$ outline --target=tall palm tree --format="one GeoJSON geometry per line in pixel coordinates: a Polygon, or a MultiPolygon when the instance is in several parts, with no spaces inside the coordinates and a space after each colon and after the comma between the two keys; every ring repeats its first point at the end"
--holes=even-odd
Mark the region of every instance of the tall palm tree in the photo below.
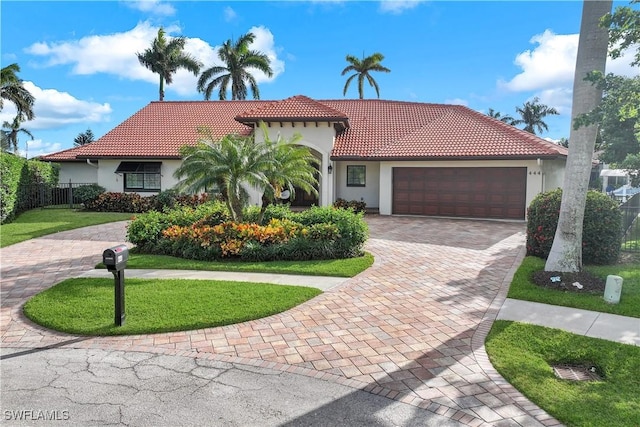
{"type": "Polygon", "coordinates": [[[492,108],[489,108],[487,115],[502,122],[510,125],[514,125],[515,121],[515,119],[511,116],[507,114],[503,115],[503,114],[497,111],[492,108]]]}
{"type": "Polygon", "coordinates": [[[524,130],[533,134],[536,134],[536,130],[541,133],[542,132],[548,130],[548,125],[542,120],[549,115],[558,115],[559,113],[555,108],[539,103],[539,98],[535,97],[532,101],[528,101],[521,107],[516,107],[516,112],[521,115],[521,119],[517,119],[513,121],[513,125],[525,124],[524,130]]]}
{"type": "Polygon", "coordinates": [[[266,125],[262,122],[260,126],[266,148],[273,161],[267,164],[268,168],[264,172],[268,185],[263,186],[262,205],[258,221],[261,223],[267,207],[278,199],[283,191],[289,191],[291,199],[295,198],[295,191],[296,187],[308,193],[319,195],[316,187],[318,183],[316,165],[320,162],[311,152],[308,147],[297,145],[302,136],[298,134],[287,140],[278,135],[275,141],[270,139],[266,125]]]}
{"type": "Polygon", "coordinates": [[[33,141],[33,136],[30,131],[26,129],[21,126],[22,122],[19,115],[14,118],[12,122],[5,121],[2,125],[4,129],[2,129],[3,138],[2,147],[6,150],[13,149],[13,153],[17,153],[18,149],[18,137],[19,133],[23,133],[29,136],[33,141]]]}
{"type": "MultiPolygon", "coordinates": [[[[598,131],[598,125],[578,126],[571,126],[560,213],[553,243],[545,265],[545,271],[576,272],[582,270],[582,237],[585,205],[594,149],[598,131]]],[[[585,79],[590,72],[605,72],[608,42],[608,31],[599,25],[601,18],[611,11],[612,0],[596,1],[584,0],[574,80],[572,110],[572,124],[578,117],[595,109],[601,101],[602,90],[585,79]]]]}
{"type": "Polygon", "coordinates": [[[183,160],[182,165],[175,171],[174,176],[181,180],[177,186],[186,192],[196,193],[205,189],[221,185],[226,198],[227,207],[234,221],[241,222],[243,217],[243,210],[248,199],[248,193],[245,186],[249,185],[258,188],[262,188],[269,185],[264,171],[270,169],[273,162],[272,157],[268,155],[265,144],[254,142],[253,138],[236,135],[227,135],[217,141],[210,137],[202,138],[196,146],[186,146],[182,148],[181,153],[183,160]]]}
{"type": "Polygon", "coordinates": [[[259,90],[255,77],[247,70],[252,69],[261,71],[270,78],[274,75],[270,65],[270,60],[267,55],[256,50],[250,50],[249,46],[255,39],[255,35],[250,32],[240,37],[234,44],[231,39],[226,41],[218,51],[218,57],[224,65],[210,67],[201,74],[198,80],[197,87],[198,91],[204,93],[204,99],[209,100],[214,89],[218,87],[218,99],[223,100],[227,99],[227,91],[230,84],[232,100],[246,100],[248,92],[247,83],[250,88],[254,99],[260,99],[259,90]]]}
{"type": "Polygon", "coordinates": [[[151,47],[146,49],[143,53],[136,53],[140,64],[155,73],[159,75],[159,100],[164,101],[164,86],[166,81],[167,86],[173,82],[173,76],[179,68],[185,69],[197,75],[203,65],[192,56],[184,52],[184,48],[186,40],[184,37],[177,37],[168,41],[165,36],[165,32],[162,27],[158,31],[157,37],[153,41],[151,47]]]}
{"type": "Polygon", "coordinates": [[[4,99],[15,105],[20,121],[33,120],[35,116],[33,110],[35,99],[29,91],[23,87],[23,81],[16,75],[20,70],[19,64],[14,63],[5,67],[0,70],[0,111],[4,106],[4,99]]]}
{"type": "Polygon", "coordinates": [[[346,61],[351,64],[344,68],[341,74],[342,76],[354,70],[354,74],[348,77],[343,90],[343,95],[345,95],[352,80],[357,77],[358,79],[358,87],[359,99],[363,99],[364,95],[364,91],[363,84],[365,79],[368,81],[369,85],[375,88],[378,99],[379,97],[379,87],[377,83],[369,73],[375,71],[389,73],[391,70],[380,64],[385,57],[380,53],[375,53],[361,60],[351,55],[346,55],[346,61]]]}

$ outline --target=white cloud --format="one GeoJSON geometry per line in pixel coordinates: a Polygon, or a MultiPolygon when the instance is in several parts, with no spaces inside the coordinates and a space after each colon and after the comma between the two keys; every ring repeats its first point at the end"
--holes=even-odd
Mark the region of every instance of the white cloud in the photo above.
{"type": "MultiPolygon", "coordinates": [[[[579,38],[578,34],[562,35],[555,34],[550,30],[546,30],[541,34],[536,35],[531,38],[530,43],[537,45],[533,50],[527,50],[517,55],[513,63],[523,70],[509,81],[498,80],[497,86],[510,92],[533,92],[534,96],[539,97],[541,103],[554,107],[562,114],[570,114],[572,101],[572,91],[579,38]]],[[[631,67],[632,54],[627,54],[615,60],[607,59],[607,72],[629,76],[633,76],[638,74],[637,68],[631,67]]]]}
{"type": "Polygon", "coordinates": [[[160,0],[124,0],[125,4],[129,7],[136,10],[157,15],[169,16],[174,15],[176,11],[173,6],[160,0]]]}
{"type": "Polygon", "coordinates": [[[446,99],[444,102],[444,104],[460,105],[464,106],[468,106],[468,101],[460,98],[455,98],[453,99],[446,99]]]}
{"type": "MultiPolygon", "coordinates": [[[[25,50],[32,55],[43,57],[45,61],[39,65],[45,67],[64,65],[72,65],[72,73],[83,75],[102,73],[109,74],[131,80],[140,80],[158,85],[158,76],[141,65],[138,60],[136,54],[148,48],[157,34],[159,27],[152,26],[149,21],[137,23],[135,28],[125,32],[112,34],[87,36],[77,40],[49,43],[35,43],[25,50]]],[[[249,47],[263,52],[270,58],[274,76],[268,79],[263,73],[258,72],[254,74],[258,83],[271,81],[284,71],[284,61],[278,58],[273,35],[268,28],[260,26],[249,29],[257,37],[249,47]]],[[[217,48],[198,38],[186,38],[185,51],[203,63],[205,68],[220,64],[217,54],[217,48]]],[[[180,69],[174,76],[173,83],[165,87],[165,91],[173,91],[183,96],[196,94],[197,77],[185,70],[180,69]]],[[[164,28],[170,37],[181,29],[175,25],[164,28]]]]}
{"type": "Polygon", "coordinates": [[[498,82],[507,89],[514,92],[534,90],[572,83],[577,52],[578,35],[558,35],[547,29],[543,34],[535,35],[529,42],[539,45],[534,49],[525,51],[517,55],[514,64],[524,70],[508,82],[498,82]]]}
{"type": "Polygon", "coordinates": [[[54,153],[60,151],[62,148],[62,144],[55,142],[46,142],[41,139],[35,139],[33,140],[28,140],[20,141],[18,151],[18,155],[22,157],[32,158],[45,155],[54,153]]]}
{"type": "MultiPolygon", "coordinates": [[[[34,106],[35,119],[24,123],[23,126],[30,131],[40,129],[53,129],[76,123],[93,123],[108,120],[112,109],[108,103],[102,104],[80,100],[66,92],[61,92],[54,89],[41,89],[28,80],[22,84],[36,99],[34,106]]],[[[0,121],[11,121],[16,113],[15,106],[8,104],[0,114],[0,121]]]]}
{"type": "Polygon", "coordinates": [[[407,10],[413,9],[420,4],[424,0],[380,0],[380,11],[384,13],[400,14],[407,10]]]}
{"type": "Polygon", "coordinates": [[[224,9],[223,14],[224,12],[224,18],[226,22],[230,22],[236,19],[238,15],[237,14],[234,9],[227,5],[224,9]]]}

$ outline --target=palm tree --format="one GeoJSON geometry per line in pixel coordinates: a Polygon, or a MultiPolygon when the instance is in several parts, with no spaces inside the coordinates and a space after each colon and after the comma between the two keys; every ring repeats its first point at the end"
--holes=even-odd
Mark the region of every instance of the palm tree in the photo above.
{"type": "Polygon", "coordinates": [[[513,121],[513,125],[525,124],[524,130],[533,134],[536,134],[536,129],[540,132],[548,130],[548,125],[542,120],[549,115],[559,115],[558,111],[554,108],[539,103],[539,100],[536,96],[532,101],[528,101],[521,107],[516,107],[516,112],[521,115],[521,119],[517,119],[513,121]]]}
{"type": "Polygon", "coordinates": [[[363,84],[366,77],[369,85],[375,88],[378,98],[380,97],[378,84],[369,73],[372,71],[376,71],[388,73],[392,71],[380,64],[384,57],[381,53],[376,53],[361,60],[351,55],[347,55],[346,60],[351,64],[344,68],[341,74],[343,76],[351,71],[355,72],[346,81],[343,91],[343,95],[345,95],[351,82],[354,78],[358,77],[358,88],[359,98],[363,100],[364,94],[363,84]]]}
{"type": "Polygon", "coordinates": [[[515,121],[515,120],[512,116],[508,115],[504,115],[497,111],[491,108],[489,108],[487,115],[502,122],[510,125],[514,125],[515,121]]]}
{"type": "Polygon", "coordinates": [[[4,106],[4,100],[11,102],[16,106],[17,111],[20,121],[33,120],[35,116],[33,110],[35,99],[29,91],[23,87],[22,80],[17,75],[21,68],[15,63],[5,67],[0,70],[0,111],[4,106]]]}
{"type": "MultiPolygon", "coordinates": [[[[582,238],[584,215],[593,154],[598,131],[598,125],[578,126],[571,126],[560,213],[553,243],[545,265],[545,271],[579,272],[582,268],[582,238]]],[[[573,89],[572,122],[578,117],[595,109],[601,101],[602,90],[584,78],[593,71],[604,73],[607,55],[608,39],[608,31],[599,25],[601,18],[611,11],[612,0],[598,1],[584,0],[573,89]]]]}
{"type": "Polygon", "coordinates": [[[203,65],[192,56],[183,52],[186,40],[183,36],[174,38],[169,41],[165,38],[165,32],[162,27],[158,31],[157,37],[153,41],[151,47],[147,49],[142,53],[136,53],[140,64],[155,73],[159,75],[159,100],[164,101],[164,86],[166,81],[167,86],[173,82],[173,76],[179,68],[183,68],[197,75],[203,65]]]}
{"type": "Polygon", "coordinates": [[[272,158],[273,162],[268,164],[269,168],[263,172],[269,185],[263,186],[262,206],[258,220],[261,224],[267,207],[278,199],[283,191],[288,190],[293,200],[295,192],[296,187],[308,193],[318,194],[317,186],[318,182],[316,165],[320,162],[311,152],[308,147],[296,145],[301,138],[299,134],[288,140],[283,139],[279,134],[275,142],[269,138],[267,126],[263,122],[259,125],[262,130],[267,151],[272,158]]]}
{"type": "Polygon", "coordinates": [[[201,139],[196,146],[186,146],[182,148],[183,164],[175,171],[174,176],[181,180],[177,186],[182,190],[193,193],[221,185],[229,211],[234,221],[241,222],[243,217],[243,210],[248,199],[248,193],[244,185],[248,185],[258,188],[263,188],[269,185],[264,171],[271,169],[272,157],[268,155],[265,144],[253,142],[253,138],[236,135],[227,135],[216,142],[210,135],[201,139]]]}
{"type": "Polygon", "coordinates": [[[270,60],[267,55],[256,50],[250,50],[249,46],[255,39],[255,34],[247,33],[233,43],[231,39],[227,40],[218,51],[218,56],[224,65],[210,67],[200,75],[197,85],[198,91],[204,93],[204,99],[209,100],[214,89],[219,88],[218,97],[221,101],[227,99],[227,91],[230,84],[232,100],[245,100],[247,96],[247,83],[250,88],[254,99],[260,99],[259,90],[255,77],[247,70],[252,69],[261,71],[270,78],[274,75],[270,65],[270,60]]]}
{"type": "Polygon", "coordinates": [[[23,133],[29,136],[33,141],[33,136],[30,131],[26,129],[21,127],[22,122],[19,115],[14,118],[12,122],[7,122],[5,121],[2,125],[4,129],[2,131],[3,135],[2,140],[2,145],[3,149],[8,150],[12,148],[14,153],[17,153],[18,149],[18,137],[19,133],[23,133]]]}

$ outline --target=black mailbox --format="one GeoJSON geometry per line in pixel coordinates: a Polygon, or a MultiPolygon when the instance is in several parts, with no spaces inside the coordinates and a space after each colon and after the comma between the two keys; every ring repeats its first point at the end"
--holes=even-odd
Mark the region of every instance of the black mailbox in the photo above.
{"type": "Polygon", "coordinates": [[[105,250],[103,253],[103,263],[109,271],[113,272],[118,271],[124,270],[126,266],[128,258],[128,249],[126,245],[118,245],[105,250]]]}

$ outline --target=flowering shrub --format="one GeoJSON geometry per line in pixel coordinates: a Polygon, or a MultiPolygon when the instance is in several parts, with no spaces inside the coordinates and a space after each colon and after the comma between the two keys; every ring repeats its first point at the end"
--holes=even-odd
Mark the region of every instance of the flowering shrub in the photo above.
{"type": "Polygon", "coordinates": [[[181,206],[196,207],[206,203],[210,200],[209,195],[205,193],[198,195],[189,195],[179,194],[172,190],[162,191],[159,195],[143,196],[137,193],[131,193],[109,192],[103,193],[85,203],[85,209],[90,211],[111,212],[119,212],[142,213],[154,210],[162,211],[181,206]]]}
{"type": "Polygon", "coordinates": [[[334,208],[351,209],[355,212],[365,212],[366,208],[366,202],[354,200],[348,201],[346,199],[338,198],[333,204],[334,208]]]}
{"type": "Polygon", "coordinates": [[[273,218],[265,225],[250,223],[237,223],[230,221],[225,205],[220,202],[210,203],[194,208],[179,208],[162,212],[154,211],[135,217],[128,229],[128,240],[136,245],[141,252],[164,254],[187,258],[198,259],[240,258],[246,260],[297,260],[341,258],[360,255],[368,230],[360,214],[349,211],[330,208],[311,208],[307,213],[289,214],[290,218],[273,218]]]}
{"type": "MultiPolygon", "coordinates": [[[[583,225],[582,248],[583,262],[587,264],[607,264],[615,262],[619,256],[621,240],[621,214],[617,203],[606,195],[596,191],[589,191],[587,195],[583,225]]],[[[550,252],[558,222],[562,195],[561,188],[537,195],[527,210],[527,255],[531,255],[546,259],[550,252]]]]}

